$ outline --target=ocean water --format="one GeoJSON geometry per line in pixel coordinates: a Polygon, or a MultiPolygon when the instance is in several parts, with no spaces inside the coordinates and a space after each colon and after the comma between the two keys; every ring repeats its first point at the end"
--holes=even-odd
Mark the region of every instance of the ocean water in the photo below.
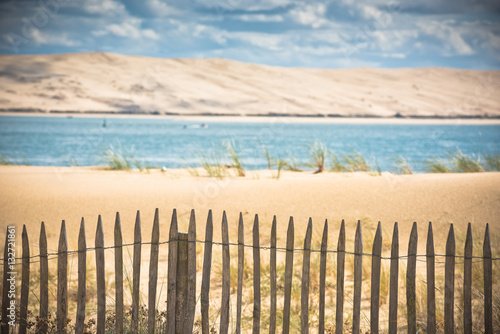
{"type": "Polygon", "coordinates": [[[500,148],[500,125],[465,125],[458,121],[453,124],[430,125],[390,124],[343,124],[291,123],[285,118],[269,121],[256,120],[250,123],[209,121],[203,124],[197,121],[189,121],[168,119],[142,118],[40,117],[0,116],[0,155],[14,163],[47,166],[91,166],[104,165],[103,153],[110,145],[132,151],[138,160],[151,167],[181,168],[188,166],[201,166],[201,155],[210,156],[223,153],[222,145],[223,141],[232,141],[240,153],[240,157],[246,169],[267,169],[267,163],[264,146],[273,158],[289,159],[293,156],[299,163],[309,160],[309,147],[316,141],[322,141],[333,151],[339,154],[359,151],[374,168],[378,167],[383,171],[396,171],[395,159],[401,155],[412,164],[416,172],[422,172],[424,168],[423,161],[433,157],[444,157],[451,150],[460,149],[463,153],[477,155],[480,150],[500,148]]]}

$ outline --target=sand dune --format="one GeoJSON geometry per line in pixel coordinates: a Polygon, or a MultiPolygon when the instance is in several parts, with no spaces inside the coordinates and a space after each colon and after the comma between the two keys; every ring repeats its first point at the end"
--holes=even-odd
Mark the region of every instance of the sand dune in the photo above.
{"type": "Polygon", "coordinates": [[[0,56],[0,102],[2,111],[75,112],[104,112],[179,115],[228,115],[247,116],[266,115],[378,117],[500,117],[500,95],[498,91],[500,71],[482,71],[436,68],[396,69],[314,69],[274,67],[244,63],[223,59],[167,59],[140,57],[103,53],[82,53],[78,54],[0,56]]]}

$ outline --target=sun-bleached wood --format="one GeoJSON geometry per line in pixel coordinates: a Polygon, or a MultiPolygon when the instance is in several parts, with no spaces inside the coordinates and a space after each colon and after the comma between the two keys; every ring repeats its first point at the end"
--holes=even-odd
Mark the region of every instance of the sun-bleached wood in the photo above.
{"type": "Polygon", "coordinates": [[[241,211],[239,215],[238,232],[238,271],[237,294],[237,301],[236,324],[236,334],[241,334],[241,322],[242,300],[243,273],[244,265],[244,227],[242,214],[241,211]]]}
{"type": "Polygon", "coordinates": [[[48,313],[48,268],[47,245],[47,240],[46,236],[45,225],[42,220],[41,226],[39,242],[40,262],[40,298],[39,317],[41,321],[40,333],[43,334],[47,332],[47,322],[43,319],[47,319],[48,313]]]}
{"type": "Polygon", "coordinates": [[[454,282],[455,280],[454,276],[455,266],[455,241],[453,224],[451,224],[446,244],[445,276],[445,289],[444,293],[445,297],[444,302],[444,334],[450,334],[454,333],[455,329],[454,322],[454,290],[455,286],[454,282]]]}
{"type": "Polygon", "coordinates": [[[417,224],[418,223],[414,222],[410,235],[408,247],[408,254],[406,278],[406,290],[407,312],[407,326],[408,333],[413,334],[417,333],[416,320],[416,258],[418,242],[418,237],[417,224]]]}
{"type": "Polygon", "coordinates": [[[229,310],[230,288],[230,251],[229,246],[228,225],[227,220],[226,213],[224,210],[221,227],[222,235],[222,263],[223,267],[222,276],[222,286],[221,305],[220,328],[220,334],[227,334],[229,327],[229,310]]]}
{"type": "Polygon", "coordinates": [[[176,270],[177,278],[176,305],[175,328],[175,334],[184,334],[186,327],[186,320],[188,311],[187,307],[188,279],[188,233],[178,232],[178,239],[177,272],[176,270]]]}
{"type": "Polygon", "coordinates": [[[209,313],[209,301],[210,279],[211,268],[212,252],[213,223],[212,214],[212,210],[210,210],[208,214],[205,233],[204,253],[203,270],[202,276],[201,295],[201,304],[202,326],[202,334],[210,334],[209,313]]]}
{"type": "Polygon", "coordinates": [[[398,287],[399,265],[399,239],[398,224],[396,221],[393,229],[393,233],[391,249],[390,274],[390,280],[389,303],[389,324],[388,326],[389,334],[397,334],[397,324],[398,302],[398,287]]]}
{"type": "Polygon", "coordinates": [[[137,333],[139,330],[139,323],[140,299],[140,282],[141,256],[142,244],[141,225],[140,212],[137,210],[134,228],[133,272],[132,299],[131,329],[132,333],[137,333]]]}
{"type": "Polygon", "coordinates": [[[119,334],[123,334],[123,316],[124,318],[123,309],[123,250],[122,245],[123,243],[122,236],[120,214],[116,212],[115,224],[114,228],[115,264],[115,312],[116,316],[115,325],[115,333],[119,334]]]}
{"type": "Polygon", "coordinates": [[[434,250],[433,233],[432,224],[433,223],[429,222],[427,238],[426,253],[427,279],[427,334],[436,334],[436,317],[435,294],[435,254],[434,250]]]}
{"type": "Polygon", "coordinates": [[[290,321],[291,301],[291,293],[293,273],[294,237],[294,226],[293,217],[290,217],[287,233],[286,252],[285,275],[285,288],[284,295],[283,318],[283,329],[282,334],[289,334],[290,321]]]}
{"type": "Polygon", "coordinates": [[[82,334],[84,331],[85,320],[86,284],[86,243],[85,226],[84,219],[82,216],[80,227],[78,241],[78,281],[77,304],[77,309],[75,327],[75,334],[82,334]]]}
{"type": "Polygon", "coordinates": [[[301,285],[301,333],[304,334],[309,333],[309,291],[310,269],[311,238],[312,236],[312,220],[310,217],[308,224],[304,241],[303,256],[302,282],[301,285]]]}
{"type": "Polygon", "coordinates": [[[57,311],[56,315],[57,319],[57,333],[66,333],[67,315],[67,278],[68,274],[67,269],[67,240],[65,222],[63,219],[61,226],[58,250],[58,278],[57,301],[57,311]]]}
{"type": "Polygon", "coordinates": [[[344,280],[345,258],[345,223],[342,219],[339,235],[337,247],[337,287],[336,310],[336,327],[335,334],[343,334],[343,314],[344,292],[344,280]]]}
{"type": "Polygon", "coordinates": [[[493,334],[493,328],[492,299],[492,257],[490,235],[489,228],[489,224],[486,224],[485,235],[483,243],[483,265],[484,287],[484,320],[485,334],[493,334]]]}
{"type": "Polygon", "coordinates": [[[156,327],[156,296],[158,273],[159,245],[160,230],[159,229],[159,210],[160,209],[156,208],[154,217],[151,240],[150,259],[149,277],[148,288],[148,334],[152,334],[155,333],[156,327]]]}
{"type": "Polygon", "coordinates": [[[372,255],[371,290],[370,322],[371,334],[379,334],[379,324],[380,284],[381,262],[382,241],[382,237],[381,222],[379,221],[375,235],[373,244],[372,249],[372,255]]]}
{"type": "Polygon", "coordinates": [[[22,263],[21,290],[20,307],[19,330],[18,334],[25,334],[27,331],[28,301],[29,294],[30,264],[30,254],[28,234],[26,229],[26,225],[23,224],[22,239],[22,263]]]}
{"type": "Polygon", "coordinates": [[[323,232],[322,237],[321,247],[320,264],[320,278],[319,301],[319,326],[318,333],[323,334],[325,326],[325,294],[326,272],[327,253],[328,235],[328,222],[329,221],[325,220],[323,232]]]}
{"type": "Polygon", "coordinates": [[[105,268],[104,245],[104,241],[103,226],[101,217],[99,214],[98,218],[98,222],[96,232],[95,243],[96,265],[97,293],[97,319],[96,332],[99,334],[105,334],[106,310],[106,300],[105,277],[105,268]]]}
{"type": "Polygon", "coordinates": [[[472,334],[472,295],[471,291],[472,279],[472,266],[473,244],[471,227],[471,223],[469,223],[468,226],[465,245],[464,254],[464,307],[463,316],[464,330],[464,334],[472,334]]]}
{"type": "Polygon", "coordinates": [[[276,216],[273,217],[271,232],[270,249],[270,315],[269,334],[276,334],[276,323],[277,301],[276,291],[277,289],[277,282],[276,263],[277,259],[276,255],[276,226],[277,228],[276,216]]]}
{"type": "Polygon", "coordinates": [[[260,250],[259,229],[259,225],[258,214],[255,215],[253,230],[252,232],[253,236],[253,262],[254,294],[253,322],[252,333],[256,334],[260,333],[261,302],[260,279],[260,250]]]}
{"type": "Polygon", "coordinates": [[[359,334],[360,332],[361,299],[362,287],[362,274],[363,246],[362,233],[361,222],[358,220],[355,237],[354,256],[354,281],[353,304],[353,334],[359,334]]]}
{"type": "Polygon", "coordinates": [[[188,312],[186,312],[185,326],[184,333],[191,334],[193,331],[194,320],[196,303],[196,271],[197,267],[196,258],[196,221],[194,208],[191,212],[189,225],[188,230],[188,265],[187,288],[187,308],[188,312]]]}
{"type": "Polygon", "coordinates": [[[178,240],[178,231],[177,214],[176,209],[174,209],[172,215],[169,234],[169,243],[168,266],[167,310],[166,333],[169,334],[175,334],[175,316],[176,306],[177,272],[178,240]]]}

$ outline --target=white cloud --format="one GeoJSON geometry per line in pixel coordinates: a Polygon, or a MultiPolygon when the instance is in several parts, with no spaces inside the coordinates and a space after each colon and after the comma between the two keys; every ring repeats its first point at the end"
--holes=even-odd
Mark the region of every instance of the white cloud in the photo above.
{"type": "Polygon", "coordinates": [[[442,45],[443,49],[443,55],[449,56],[458,55],[471,55],[476,53],[467,42],[463,38],[460,29],[452,25],[455,21],[447,21],[441,22],[432,20],[434,21],[428,21],[420,22],[418,25],[420,29],[423,33],[440,39],[443,43],[442,45]]]}
{"type": "Polygon", "coordinates": [[[284,20],[283,16],[279,15],[274,15],[254,14],[243,14],[245,15],[241,15],[231,16],[234,18],[238,20],[249,22],[283,22],[284,20]]]}
{"type": "Polygon", "coordinates": [[[129,18],[123,22],[119,24],[112,24],[106,25],[105,29],[101,30],[93,31],[94,36],[101,36],[109,34],[112,34],[116,36],[132,38],[133,39],[147,38],[155,40],[160,40],[160,35],[151,29],[141,29],[142,20],[135,18],[129,18]]]}
{"type": "Polygon", "coordinates": [[[326,20],[324,16],[326,12],[326,6],[321,3],[316,3],[295,8],[289,12],[289,16],[296,22],[302,25],[306,26],[310,26],[313,28],[318,28],[324,26],[328,24],[328,20],[326,20]]]}
{"type": "Polygon", "coordinates": [[[32,37],[34,42],[39,45],[57,45],[69,47],[80,46],[81,42],[70,39],[66,34],[53,34],[43,31],[36,29],[32,30],[32,37]]]}
{"type": "Polygon", "coordinates": [[[113,0],[86,0],[82,2],[82,7],[86,12],[90,14],[94,14],[104,16],[120,16],[126,14],[126,10],[123,4],[113,0]]]}

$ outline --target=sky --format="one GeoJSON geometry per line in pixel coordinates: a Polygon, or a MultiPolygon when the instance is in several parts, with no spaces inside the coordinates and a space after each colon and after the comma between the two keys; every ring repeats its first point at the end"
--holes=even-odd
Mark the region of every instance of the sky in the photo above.
{"type": "Polygon", "coordinates": [[[446,67],[476,69],[500,69],[500,0],[341,0],[337,1],[265,0],[77,0],[0,0],[0,54],[43,54],[103,51],[122,54],[169,58],[224,58],[253,63],[291,67],[334,68],[376,67],[381,68],[421,67],[446,67]]]}

